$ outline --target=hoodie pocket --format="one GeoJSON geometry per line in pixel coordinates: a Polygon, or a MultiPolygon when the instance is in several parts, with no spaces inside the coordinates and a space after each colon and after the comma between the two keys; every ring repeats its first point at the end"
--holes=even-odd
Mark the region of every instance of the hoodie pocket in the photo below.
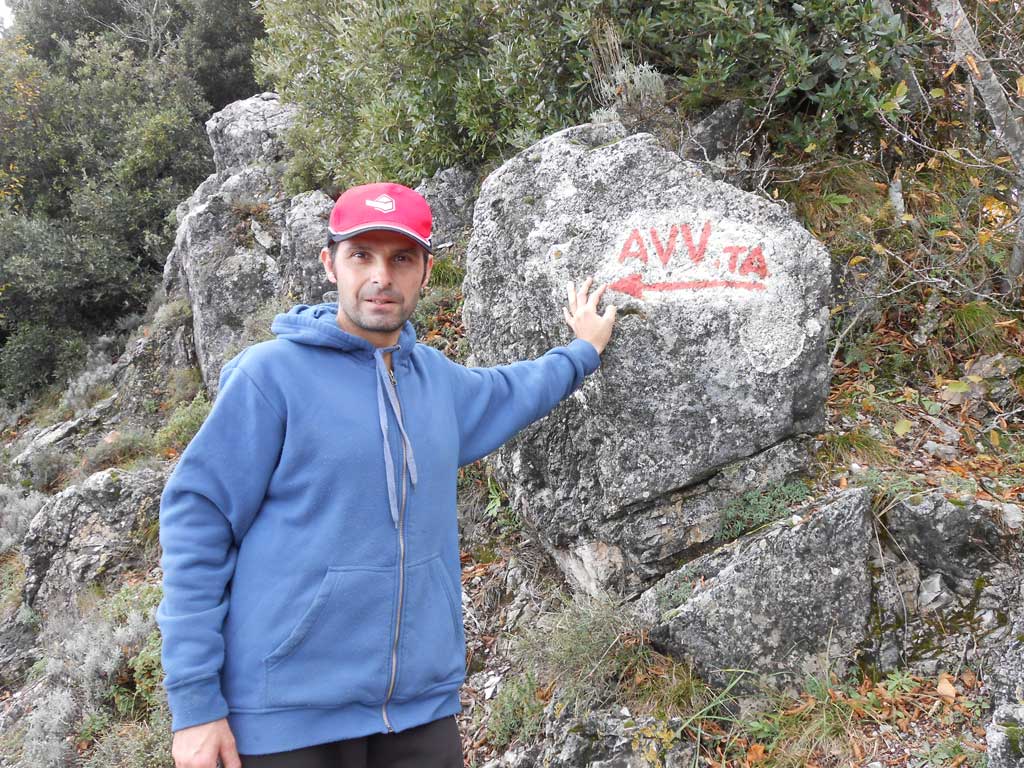
{"type": "Polygon", "coordinates": [[[435,556],[425,561],[407,566],[403,623],[401,631],[398,675],[393,699],[401,701],[411,699],[433,688],[450,685],[454,688],[465,676],[465,646],[459,596],[439,558],[435,556]]]}
{"type": "Polygon", "coordinates": [[[333,567],[328,569],[312,601],[286,639],[265,658],[267,706],[331,706],[356,702],[372,705],[383,701],[388,680],[387,660],[393,602],[394,568],[363,568],[333,567]]]}

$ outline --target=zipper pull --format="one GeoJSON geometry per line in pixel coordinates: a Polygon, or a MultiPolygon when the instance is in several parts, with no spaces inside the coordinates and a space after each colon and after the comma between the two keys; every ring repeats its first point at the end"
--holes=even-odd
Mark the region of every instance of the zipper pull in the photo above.
{"type": "Polygon", "coordinates": [[[397,386],[397,384],[395,376],[393,370],[389,368],[388,370],[388,374],[391,382],[393,386],[397,386]]]}

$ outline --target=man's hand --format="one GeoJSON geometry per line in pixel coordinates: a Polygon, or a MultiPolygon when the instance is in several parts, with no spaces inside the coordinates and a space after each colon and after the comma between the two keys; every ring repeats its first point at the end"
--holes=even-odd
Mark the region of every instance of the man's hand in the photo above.
{"type": "Polygon", "coordinates": [[[588,293],[593,283],[593,277],[588,277],[577,293],[573,282],[567,283],[568,308],[562,307],[565,320],[579,338],[589,342],[595,347],[598,353],[602,353],[610,338],[618,307],[613,304],[607,306],[603,314],[598,314],[597,305],[607,286],[602,284],[588,299],[588,293]]]}
{"type": "Polygon", "coordinates": [[[172,754],[176,768],[216,768],[220,764],[225,768],[242,768],[234,737],[226,718],[182,729],[173,733],[172,754]]]}

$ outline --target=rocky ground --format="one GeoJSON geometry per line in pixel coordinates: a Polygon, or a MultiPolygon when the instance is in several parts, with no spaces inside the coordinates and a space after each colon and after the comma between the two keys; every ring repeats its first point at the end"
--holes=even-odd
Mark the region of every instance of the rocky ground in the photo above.
{"type": "MultiPolygon", "coordinates": [[[[918,663],[880,675],[866,663],[843,676],[810,682],[798,695],[777,702],[778,707],[745,719],[723,708],[671,720],[640,720],[638,711],[610,707],[595,714],[609,731],[619,730],[617,753],[630,765],[643,754],[642,743],[654,744],[649,765],[670,755],[666,764],[734,767],[762,765],[855,766],[861,768],[989,765],[986,728],[992,720],[993,681],[974,663],[962,658],[945,667],[918,663]],[[681,757],[671,749],[682,741],[692,747],[681,757]]],[[[813,497],[863,485],[884,497],[887,505],[916,491],[939,489],[983,501],[1019,505],[1024,499],[1024,456],[1016,439],[1008,445],[991,445],[984,431],[990,420],[1013,436],[1021,432],[1017,416],[1021,393],[1006,381],[1016,365],[1000,366],[1003,356],[966,362],[965,371],[989,370],[996,374],[962,398],[948,382],[919,387],[883,388],[856,363],[835,362],[828,404],[828,428],[816,439],[816,461],[809,479],[813,497]]],[[[557,610],[559,590],[567,589],[556,568],[522,530],[502,531],[482,510],[487,503],[486,486],[478,479],[461,496],[467,515],[479,518],[468,536],[463,579],[471,675],[465,689],[462,722],[467,765],[539,765],[535,742],[527,738],[497,749],[493,736],[495,703],[503,686],[519,672],[513,637],[534,631],[540,615],[557,610]]],[[[550,705],[558,680],[538,680],[534,691],[547,739],[565,740],[547,732],[560,728],[550,705]]],[[[556,765],[592,765],[586,749],[557,754],[556,765]]],[[[647,638],[637,629],[633,639],[643,643],[647,638]]],[[[936,643],[948,632],[937,626],[936,643]]]]}

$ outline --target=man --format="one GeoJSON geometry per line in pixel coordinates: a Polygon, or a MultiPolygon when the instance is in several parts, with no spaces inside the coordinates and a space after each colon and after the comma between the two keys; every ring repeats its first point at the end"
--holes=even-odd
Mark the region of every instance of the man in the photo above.
{"type": "Polygon", "coordinates": [[[379,766],[461,767],[461,746],[454,720],[465,670],[459,554],[455,505],[457,469],[492,451],[525,426],[546,414],[596,369],[615,322],[615,306],[596,312],[603,286],[590,295],[591,279],[577,292],[570,282],[565,319],[578,338],[534,360],[491,368],[464,368],[416,341],[410,318],[431,273],[431,212],[417,192],[397,184],[371,184],[347,190],[332,208],[329,245],[319,254],[328,279],[338,285],[338,305],[298,306],[273,321],[276,340],[252,346],[225,365],[216,404],[167,483],[162,499],[160,534],[165,594],[158,610],[176,768],[293,768],[379,766]]]}

